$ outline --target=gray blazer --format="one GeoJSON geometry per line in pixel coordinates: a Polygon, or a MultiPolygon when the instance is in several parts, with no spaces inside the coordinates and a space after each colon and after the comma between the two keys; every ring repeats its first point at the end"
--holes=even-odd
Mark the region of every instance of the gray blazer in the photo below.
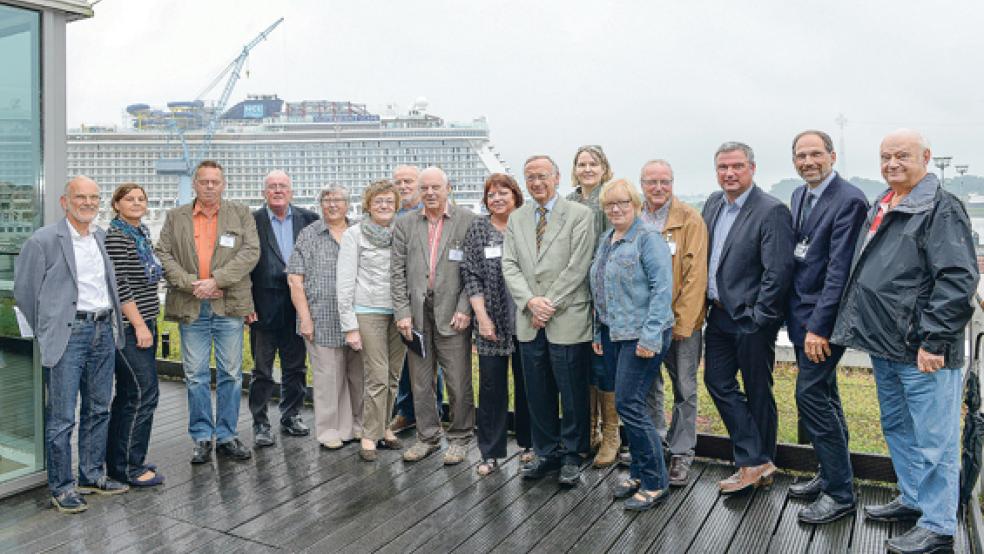
{"type": "MultiPolygon", "coordinates": [[[[394,224],[391,260],[391,289],[395,321],[411,316],[414,328],[419,329],[423,319],[423,307],[427,290],[429,269],[428,222],[421,210],[413,210],[399,217],[394,224]]],[[[438,333],[444,336],[451,336],[458,334],[449,326],[455,311],[471,316],[472,310],[460,278],[459,261],[450,260],[451,249],[462,251],[468,227],[475,216],[472,212],[462,207],[451,205],[448,210],[437,252],[437,262],[435,267],[434,302],[434,316],[438,333]]]]}
{"type": "MultiPolygon", "coordinates": [[[[71,333],[71,326],[75,319],[78,294],[76,261],[67,219],[62,220],[39,229],[25,242],[15,263],[14,299],[17,306],[23,313],[39,343],[42,367],[53,367],[60,361],[66,349],[71,333]]],[[[113,310],[112,323],[116,347],[121,350],[125,344],[122,336],[123,322],[112,263],[105,249],[105,231],[92,225],[92,229],[102,255],[106,279],[113,310]]]]}
{"type": "Polygon", "coordinates": [[[569,345],[592,341],[592,305],[587,276],[591,264],[596,241],[594,215],[591,209],[559,197],[550,213],[539,253],[536,247],[536,224],[535,211],[538,206],[535,202],[528,202],[511,214],[508,221],[504,242],[502,269],[506,284],[517,305],[516,335],[521,342],[533,341],[537,332],[530,324],[530,313],[526,305],[532,297],[542,296],[548,298],[557,310],[545,328],[547,340],[553,344],[569,345]]]}

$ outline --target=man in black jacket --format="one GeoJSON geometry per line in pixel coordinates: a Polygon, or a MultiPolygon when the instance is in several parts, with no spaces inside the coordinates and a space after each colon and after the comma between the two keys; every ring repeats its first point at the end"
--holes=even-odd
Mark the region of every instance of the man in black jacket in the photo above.
{"type": "Polygon", "coordinates": [[[250,326],[250,341],[254,365],[249,391],[249,406],[253,419],[254,442],[257,447],[273,446],[274,441],[267,413],[267,405],[275,383],[273,379],[273,363],[275,355],[279,352],[281,363],[281,431],[289,435],[302,436],[309,434],[309,429],[303,422],[299,412],[304,400],[306,385],[305,346],[302,338],[295,331],[296,312],[291,302],[285,271],[297,236],[304,227],[319,218],[315,213],[291,204],[292,195],[291,180],[285,172],[275,169],[266,176],[264,192],[265,205],[253,213],[260,244],[260,259],[251,274],[255,312],[246,317],[246,321],[250,326]]]}
{"type": "Polygon", "coordinates": [[[969,218],[960,200],[942,189],[937,178],[926,170],[932,154],[924,138],[912,130],[900,130],[885,136],[880,149],[882,175],[890,187],[871,208],[859,237],[831,342],[870,353],[877,386],[883,431],[898,480],[901,495],[887,504],[865,507],[866,517],[881,521],[918,520],[911,530],[886,542],[889,552],[933,552],[952,549],[958,507],[961,370],[964,363],[964,329],[973,313],[971,302],[979,277],[969,218]]]}
{"type": "Polygon", "coordinates": [[[771,482],[777,437],[777,411],[772,389],[776,337],[782,320],[793,269],[793,235],[790,210],[777,199],[761,191],[753,182],[755,165],[753,149],[743,143],[727,142],[719,147],[714,157],[717,178],[722,191],[711,195],[704,206],[703,217],[709,231],[708,298],[709,311],[705,336],[705,384],[727,428],[732,441],[737,473],[719,483],[721,494],[731,494],[771,482]],[[741,371],[745,393],[739,387],[736,375],[741,371]]]}

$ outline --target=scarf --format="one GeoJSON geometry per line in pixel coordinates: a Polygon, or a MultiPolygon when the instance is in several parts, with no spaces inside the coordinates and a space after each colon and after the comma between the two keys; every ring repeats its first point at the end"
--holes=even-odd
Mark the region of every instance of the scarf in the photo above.
{"type": "Polygon", "coordinates": [[[144,269],[148,284],[155,285],[159,282],[163,275],[162,266],[153,251],[149,230],[142,222],[139,227],[131,225],[119,217],[115,217],[110,223],[110,227],[118,230],[134,242],[135,248],[140,262],[144,269]]]}
{"type": "Polygon", "coordinates": [[[367,218],[361,224],[361,232],[370,244],[377,248],[390,248],[392,243],[392,222],[389,226],[384,227],[367,218]]]}

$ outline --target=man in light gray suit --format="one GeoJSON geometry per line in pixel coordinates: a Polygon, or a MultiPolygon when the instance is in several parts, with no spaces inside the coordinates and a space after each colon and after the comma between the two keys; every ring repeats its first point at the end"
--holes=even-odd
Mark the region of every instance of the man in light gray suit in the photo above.
{"type": "Polygon", "coordinates": [[[440,168],[430,167],[420,173],[419,186],[424,208],[406,213],[397,219],[393,231],[391,267],[391,287],[396,325],[405,338],[411,339],[414,330],[422,334],[425,358],[411,351],[408,355],[418,442],[403,453],[404,460],[413,462],[422,459],[439,448],[442,430],[436,407],[435,381],[438,363],[443,367],[452,421],[447,433],[450,445],[444,456],[444,464],[451,465],[464,461],[474,428],[474,406],[471,373],[471,307],[460,278],[459,266],[463,256],[462,247],[468,227],[474,217],[471,211],[448,203],[450,185],[447,175],[440,168]]]}
{"type": "Polygon", "coordinates": [[[526,160],[524,172],[528,190],[535,202],[525,204],[510,216],[505,235],[502,268],[506,284],[517,305],[517,336],[520,343],[530,411],[533,443],[537,458],[522,470],[524,478],[537,479],[560,467],[559,483],[568,486],[577,485],[582,459],[589,451],[589,408],[588,393],[592,332],[592,307],[587,278],[596,241],[593,214],[589,208],[559,197],[556,192],[559,181],[558,167],[549,156],[537,155],[526,160]]]}
{"type": "Polygon", "coordinates": [[[93,180],[80,176],[69,181],[60,200],[66,218],[38,230],[24,244],[15,264],[14,299],[38,341],[47,393],[45,397],[45,435],[48,484],[54,507],[61,512],[76,513],[86,510],[88,506],[78,493],[117,494],[127,492],[128,486],[105,477],[104,467],[114,370],[114,348],[122,348],[124,341],[120,335],[123,326],[112,264],[104,247],[105,234],[100,228],[89,228],[99,211],[100,189],[93,180]],[[78,488],[73,478],[71,436],[75,425],[76,400],[80,393],[82,404],[78,443],[79,461],[78,488]]]}

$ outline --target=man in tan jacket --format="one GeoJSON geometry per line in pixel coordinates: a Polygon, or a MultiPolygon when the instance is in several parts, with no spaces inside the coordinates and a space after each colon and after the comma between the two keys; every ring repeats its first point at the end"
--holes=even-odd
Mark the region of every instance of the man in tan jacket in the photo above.
{"type": "Polygon", "coordinates": [[[649,400],[655,424],[670,453],[669,479],[672,486],[682,486],[687,483],[696,443],[696,418],[698,410],[697,369],[700,361],[707,281],[707,252],[708,234],[700,212],[673,196],[673,170],[666,160],[653,160],[643,165],[640,181],[645,198],[642,214],[643,220],[656,226],[666,240],[671,252],[673,282],[672,305],[675,321],[673,329],[673,341],[664,363],[672,384],[674,398],[671,424],[667,430],[663,407],[663,392],[662,373],[654,381],[649,400]]]}
{"type": "Polygon", "coordinates": [[[254,312],[250,275],[259,258],[259,244],[254,218],[246,206],[220,200],[226,184],[222,168],[216,161],[204,160],[195,169],[193,182],[196,198],[192,203],[169,210],[156,248],[169,285],[165,308],[165,319],[179,322],[183,365],[188,392],[189,414],[189,432],[195,444],[191,463],[207,463],[211,458],[212,439],[216,439],[216,451],[232,459],[243,460],[251,458],[251,453],[238,438],[237,429],[241,395],[243,334],[244,318],[254,312]],[[214,342],[217,370],[217,414],[213,420],[210,386],[210,354],[214,342]]]}

